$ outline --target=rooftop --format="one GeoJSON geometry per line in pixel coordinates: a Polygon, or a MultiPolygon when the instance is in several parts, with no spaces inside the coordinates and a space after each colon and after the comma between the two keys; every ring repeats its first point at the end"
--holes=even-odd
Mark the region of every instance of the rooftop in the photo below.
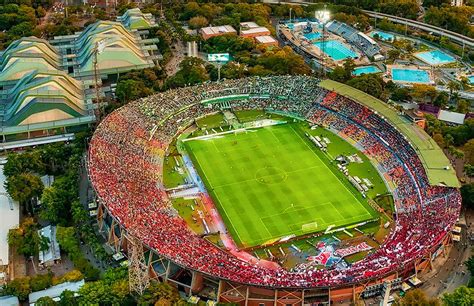
{"type": "Polygon", "coordinates": [[[267,44],[274,43],[278,42],[272,36],[266,35],[264,36],[259,36],[255,37],[257,43],[267,44]]]}
{"type": "Polygon", "coordinates": [[[220,35],[224,34],[237,33],[237,32],[232,26],[228,25],[223,25],[225,26],[206,27],[201,29],[202,32],[207,35],[220,35]]]}

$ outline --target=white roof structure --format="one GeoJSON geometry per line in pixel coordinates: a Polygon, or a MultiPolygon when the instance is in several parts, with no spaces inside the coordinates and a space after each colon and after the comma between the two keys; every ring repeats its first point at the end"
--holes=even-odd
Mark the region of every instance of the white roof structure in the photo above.
{"type": "Polygon", "coordinates": [[[9,248],[7,238],[9,230],[13,228],[17,228],[19,225],[19,217],[20,215],[19,204],[11,199],[6,190],[4,184],[6,178],[3,172],[4,165],[0,163],[0,261],[3,262],[1,265],[8,265],[9,261],[9,248]]]}
{"type": "Polygon", "coordinates": [[[18,297],[14,296],[0,296],[0,305],[5,306],[16,306],[20,305],[18,297]]]}
{"type": "Polygon", "coordinates": [[[270,44],[277,43],[276,38],[275,40],[272,36],[266,35],[264,36],[259,36],[255,37],[255,41],[256,39],[257,43],[264,44],[270,44]]]}
{"type": "Polygon", "coordinates": [[[248,35],[260,33],[270,33],[270,31],[265,27],[254,27],[256,28],[251,28],[247,30],[243,30],[241,31],[241,35],[248,35]]]}
{"type": "Polygon", "coordinates": [[[51,287],[47,289],[31,293],[28,295],[30,305],[35,305],[35,304],[39,298],[43,297],[48,296],[52,298],[53,300],[58,301],[60,296],[63,291],[68,290],[76,293],[84,284],[86,282],[83,280],[76,282],[67,282],[51,287]]]}
{"type": "Polygon", "coordinates": [[[449,123],[459,124],[460,125],[464,123],[465,117],[467,115],[460,113],[443,110],[440,110],[439,114],[438,115],[438,119],[449,123]]]}
{"type": "Polygon", "coordinates": [[[248,29],[260,27],[259,25],[254,22],[241,22],[240,25],[241,28],[246,28],[248,29]]]}
{"type": "Polygon", "coordinates": [[[370,37],[364,33],[363,32],[359,32],[358,35],[359,35],[369,42],[369,43],[373,45],[377,45],[377,42],[376,42],[370,37]]]}
{"type": "Polygon", "coordinates": [[[49,239],[48,249],[44,251],[39,251],[39,264],[45,264],[53,262],[53,261],[61,259],[59,244],[56,238],[56,227],[49,225],[39,230],[38,229],[38,234],[45,237],[49,239]]]}
{"type": "Polygon", "coordinates": [[[232,26],[228,25],[223,25],[225,26],[207,27],[201,29],[201,30],[204,34],[209,35],[218,35],[227,34],[236,33],[236,31],[232,26]]]}

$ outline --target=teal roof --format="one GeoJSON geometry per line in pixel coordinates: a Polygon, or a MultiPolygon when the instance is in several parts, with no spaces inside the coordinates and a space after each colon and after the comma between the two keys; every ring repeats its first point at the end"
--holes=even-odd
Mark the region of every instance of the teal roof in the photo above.
{"type": "Polygon", "coordinates": [[[77,51],[76,57],[76,61],[79,66],[77,73],[78,76],[91,75],[94,73],[93,59],[96,48],[100,44],[104,45],[103,51],[98,54],[98,68],[101,74],[109,72],[114,73],[123,72],[135,69],[150,67],[155,65],[148,52],[143,45],[141,38],[128,30],[120,23],[108,21],[99,21],[88,26],[73,42],[75,50],[77,51]]]}
{"type": "Polygon", "coordinates": [[[22,78],[26,74],[36,70],[54,71],[60,69],[61,59],[57,49],[50,44],[45,40],[34,37],[26,37],[15,41],[10,44],[9,47],[0,54],[0,82],[11,82],[22,78]]]}
{"type": "Polygon", "coordinates": [[[117,17],[117,21],[122,23],[125,27],[131,30],[146,29],[152,27],[156,25],[155,20],[152,14],[148,13],[142,13],[139,8],[128,9],[122,16],[117,17]]]}

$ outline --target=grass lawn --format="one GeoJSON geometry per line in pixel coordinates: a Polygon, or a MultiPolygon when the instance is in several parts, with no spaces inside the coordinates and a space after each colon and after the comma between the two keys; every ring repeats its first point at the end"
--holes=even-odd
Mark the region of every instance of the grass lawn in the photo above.
{"type": "Polygon", "coordinates": [[[361,196],[345,179],[341,179],[335,167],[331,166],[329,160],[303,135],[297,123],[261,128],[237,134],[232,134],[205,140],[187,140],[185,145],[197,169],[235,241],[243,247],[253,247],[292,234],[298,235],[325,230],[329,225],[341,226],[360,222],[377,216],[361,196]]]}

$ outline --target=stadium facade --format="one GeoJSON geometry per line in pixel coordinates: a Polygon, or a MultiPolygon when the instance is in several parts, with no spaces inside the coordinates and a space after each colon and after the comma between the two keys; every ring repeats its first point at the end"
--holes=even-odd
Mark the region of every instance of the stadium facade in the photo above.
{"type": "MultiPolygon", "coordinates": [[[[121,22],[99,21],[90,25],[83,31],[73,35],[55,37],[51,42],[34,37],[25,37],[13,42],[0,55],[0,86],[2,91],[0,97],[1,134],[3,143],[25,139],[71,133],[84,128],[95,121],[94,105],[93,101],[97,94],[95,87],[95,75],[97,71],[99,86],[101,81],[135,69],[141,69],[155,66],[155,61],[159,58],[157,53],[156,39],[143,39],[137,31],[130,31],[121,22]]],[[[105,95],[101,89],[100,96],[105,95]]]]}
{"type": "Polygon", "coordinates": [[[106,235],[108,244],[117,252],[127,252],[130,234],[142,240],[145,250],[145,260],[151,277],[163,281],[168,281],[187,292],[211,300],[256,305],[325,303],[353,300],[390,288],[398,288],[403,280],[431,268],[432,262],[437,256],[446,256],[451,242],[451,230],[457,219],[461,206],[458,182],[453,171],[448,170],[449,160],[443,155],[435,159],[424,158],[423,153],[443,152],[434,142],[423,148],[421,139],[428,136],[421,130],[409,131],[412,127],[397,125],[395,110],[382,107],[383,103],[360,92],[335,82],[321,81],[305,76],[283,76],[229,81],[201,85],[162,93],[130,103],[111,114],[100,124],[91,141],[88,162],[89,175],[99,203],[98,216],[100,230],[106,235]],[[163,161],[170,143],[197,118],[224,109],[258,109],[285,114],[329,129],[362,150],[387,180],[395,201],[394,227],[381,246],[367,257],[350,265],[347,269],[312,269],[296,271],[269,268],[250,258],[242,260],[238,253],[219,248],[190,230],[172,206],[164,188],[162,178],[163,161]],[[444,172],[434,171],[439,164],[444,164],[444,172]]]}

